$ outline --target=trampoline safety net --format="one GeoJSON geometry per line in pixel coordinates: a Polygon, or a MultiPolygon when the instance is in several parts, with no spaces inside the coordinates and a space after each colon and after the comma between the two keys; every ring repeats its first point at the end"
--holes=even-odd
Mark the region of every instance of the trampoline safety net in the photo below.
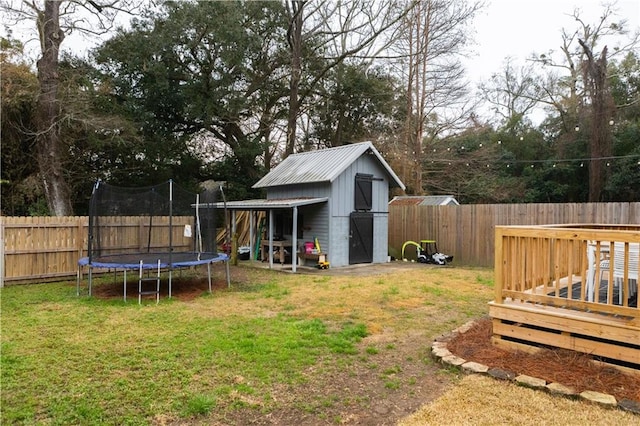
{"type": "Polygon", "coordinates": [[[162,253],[175,258],[168,263],[179,261],[181,254],[193,257],[203,253],[216,254],[216,190],[209,190],[196,194],[183,189],[171,181],[152,186],[135,188],[117,187],[98,181],[94,187],[90,203],[89,216],[88,254],[89,262],[114,256],[122,257],[132,253],[139,257],[144,254],[162,253]]]}

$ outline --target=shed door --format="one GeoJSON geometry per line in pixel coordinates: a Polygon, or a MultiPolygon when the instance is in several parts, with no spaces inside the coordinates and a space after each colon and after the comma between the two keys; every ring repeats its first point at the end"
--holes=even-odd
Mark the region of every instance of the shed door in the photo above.
{"type": "Polygon", "coordinates": [[[350,215],[349,252],[349,264],[368,263],[373,263],[373,213],[369,212],[352,212],[350,215]]]}
{"type": "Polygon", "coordinates": [[[373,203],[373,198],[372,185],[373,175],[369,174],[363,174],[359,173],[355,175],[354,210],[359,211],[368,211],[372,209],[373,203]]]}

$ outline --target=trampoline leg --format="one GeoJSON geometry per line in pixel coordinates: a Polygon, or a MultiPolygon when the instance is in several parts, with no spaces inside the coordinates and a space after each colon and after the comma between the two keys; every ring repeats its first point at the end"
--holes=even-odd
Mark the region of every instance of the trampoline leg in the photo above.
{"type": "Polygon", "coordinates": [[[79,265],[77,272],[77,277],[76,290],[76,294],[78,298],[79,296],[80,278],[80,267],[79,265]]]}
{"type": "Polygon", "coordinates": [[[92,294],[92,268],[90,265],[88,273],[88,295],[91,296],[92,294]]]}
{"type": "Polygon", "coordinates": [[[207,263],[208,275],[208,289],[210,295],[212,293],[212,289],[211,270],[211,263],[207,263]]]}
{"type": "Polygon", "coordinates": [[[170,267],[169,271],[168,286],[168,298],[171,299],[172,297],[172,270],[170,267]]]}
{"type": "Polygon", "coordinates": [[[124,302],[126,302],[127,290],[127,271],[128,270],[124,269],[123,289],[123,296],[124,302]]]}
{"type": "Polygon", "coordinates": [[[229,262],[227,261],[225,261],[226,269],[226,276],[227,280],[228,288],[230,288],[230,273],[229,262]]]}

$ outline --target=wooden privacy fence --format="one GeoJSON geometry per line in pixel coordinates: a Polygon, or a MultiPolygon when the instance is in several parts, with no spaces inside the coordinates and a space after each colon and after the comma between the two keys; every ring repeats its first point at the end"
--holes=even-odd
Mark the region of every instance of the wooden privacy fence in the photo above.
{"type": "MultiPolygon", "coordinates": [[[[578,203],[556,204],[488,204],[449,206],[389,206],[389,243],[393,253],[399,253],[405,241],[436,240],[440,252],[454,256],[454,264],[492,267],[494,263],[494,241],[495,227],[502,225],[532,225],[580,223],[585,224],[640,224],[640,202],[632,203],[578,203]]],[[[415,251],[406,256],[415,255],[415,251]]]]}
{"type": "MultiPolygon", "coordinates": [[[[88,225],[88,217],[79,217],[0,217],[0,263],[0,275],[1,283],[42,281],[75,276],[78,270],[77,263],[80,258],[87,255],[88,225]]],[[[122,216],[101,218],[101,225],[106,227],[108,246],[103,254],[139,252],[148,247],[160,249],[169,247],[169,217],[154,217],[153,228],[166,228],[166,232],[154,233],[153,240],[149,241],[147,231],[150,219],[146,216],[122,216]]],[[[173,234],[172,239],[174,251],[184,251],[193,250],[193,238],[185,238],[182,231],[185,224],[193,225],[193,217],[172,217],[173,234]]]]}
{"type": "MultiPolygon", "coordinates": [[[[404,242],[410,240],[418,242],[423,239],[435,239],[440,251],[454,256],[455,264],[493,267],[494,261],[494,234],[496,225],[530,225],[575,223],[628,224],[640,224],[640,203],[540,204],[440,206],[389,206],[389,245],[398,253],[404,242]]],[[[0,217],[0,283],[46,280],[75,276],[78,258],[86,256],[88,217],[0,217]]],[[[146,241],[141,241],[141,230],[144,225],[142,217],[119,217],[113,224],[113,251],[124,250],[135,250],[146,245],[146,241]]],[[[178,239],[179,235],[174,234],[174,245],[187,250],[188,242],[180,243],[178,239]]],[[[174,223],[188,223],[192,218],[174,218],[174,223]]],[[[166,241],[154,241],[153,245],[168,246],[168,231],[166,241]]]]}

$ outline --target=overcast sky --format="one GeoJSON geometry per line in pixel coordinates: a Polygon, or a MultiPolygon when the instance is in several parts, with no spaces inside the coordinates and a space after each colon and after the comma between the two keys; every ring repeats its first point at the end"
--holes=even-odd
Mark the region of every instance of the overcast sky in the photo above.
{"type": "MultiPolygon", "coordinates": [[[[489,0],[487,8],[474,20],[476,48],[477,55],[468,62],[470,78],[475,81],[487,79],[493,73],[501,70],[505,57],[510,56],[522,63],[533,53],[546,53],[550,50],[558,51],[562,41],[561,32],[564,27],[569,32],[575,31],[577,22],[570,16],[576,8],[580,10],[580,15],[586,23],[596,24],[604,9],[601,1],[587,0],[489,0]]],[[[623,19],[628,20],[628,29],[632,32],[640,29],[640,0],[618,0],[616,7],[619,11],[616,21],[623,19]]],[[[612,39],[606,42],[611,47],[612,39]]]]}

